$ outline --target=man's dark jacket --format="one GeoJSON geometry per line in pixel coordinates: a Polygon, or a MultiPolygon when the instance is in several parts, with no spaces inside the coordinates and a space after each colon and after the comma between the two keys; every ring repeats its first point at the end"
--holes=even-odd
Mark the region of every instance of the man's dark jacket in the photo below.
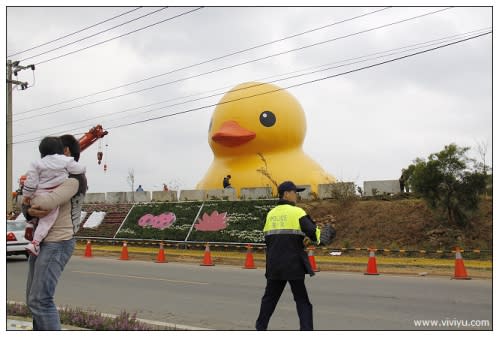
{"type": "MultiPolygon", "coordinates": [[[[314,275],[303,242],[304,236],[297,234],[274,234],[265,236],[265,242],[267,247],[266,252],[266,278],[276,280],[290,280],[303,279],[306,274],[314,275]]],[[[316,225],[307,214],[299,219],[301,231],[313,241],[317,241],[315,231],[316,225]]],[[[288,204],[296,206],[291,202],[282,199],[278,201],[278,205],[288,204]]]]}

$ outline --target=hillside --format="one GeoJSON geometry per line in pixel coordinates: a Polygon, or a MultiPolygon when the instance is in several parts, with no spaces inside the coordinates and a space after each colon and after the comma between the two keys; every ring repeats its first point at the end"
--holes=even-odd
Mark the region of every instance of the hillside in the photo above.
{"type": "MultiPolygon", "coordinates": [[[[318,224],[332,223],[337,231],[336,239],[332,242],[331,247],[338,248],[374,247],[382,249],[430,250],[452,250],[456,245],[468,249],[492,250],[492,199],[482,200],[479,210],[472,219],[470,227],[464,228],[449,228],[446,224],[446,218],[437,212],[430,210],[422,200],[410,198],[395,200],[357,200],[346,202],[341,202],[333,200],[323,200],[300,202],[299,206],[304,207],[318,224]]],[[[88,212],[105,210],[108,214],[99,228],[95,229],[88,229],[82,228],[76,235],[86,237],[113,237],[131,208],[132,204],[85,204],[83,209],[88,212]]],[[[236,222],[244,220],[241,212],[249,214],[249,210],[221,209],[228,212],[228,216],[234,219],[231,226],[241,227],[240,230],[252,229],[242,223],[237,226],[236,222]]],[[[182,214],[175,210],[178,216],[178,224],[183,231],[178,238],[161,237],[160,239],[183,239],[193,221],[191,215],[182,221],[182,214]],[[187,225],[181,225],[184,221],[187,225]]],[[[254,216],[250,227],[254,229],[263,227],[264,213],[254,216]]],[[[201,240],[218,241],[222,238],[217,236],[213,238],[198,238],[201,240]]],[[[243,242],[249,242],[245,236],[236,241],[243,242]]],[[[159,207],[152,204],[145,204],[141,207],[159,207]]],[[[139,231],[135,228],[136,233],[133,237],[141,237],[139,231]]],[[[197,234],[192,234],[191,239],[196,240],[197,234]]],[[[153,238],[152,234],[143,233],[141,234],[153,238]]],[[[119,237],[126,236],[131,237],[121,232],[119,237]]],[[[264,201],[254,201],[259,203],[264,201]]]]}
{"type": "Polygon", "coordinates": [[[472,219],[471,224],[468,228],[449,228],[443,215],[429,209],[424,201],[419,199],[385,200],[362,200],[343,203],[331,200],[325,200],[306,202],[299,204],[319,223],[333,223],[337,233],[333,246],[350,248],[357,247],[371,247],[393,249],[424,249],[428,250],[445,249],[450,249],[458,245],[462,247],[486,250],[492,250],[492,217],[493,209],[491,198],[482,201],[479,210],[472,219]]]}

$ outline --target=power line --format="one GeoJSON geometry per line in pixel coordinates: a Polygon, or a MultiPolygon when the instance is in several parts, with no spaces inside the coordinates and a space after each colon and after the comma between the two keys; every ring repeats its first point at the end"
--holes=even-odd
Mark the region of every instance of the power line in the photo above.
{"type": "MultiPolygon", "coordinates": [[[[32,118],[40,117],[56,113],[86,106],[107,101],[118,98],[142,92],[175,83],[199,77],[221,71],[237,67],[251,63],[290,53],[343,39],[369,32],[398,24],[430,15],[452,8],[451,6],[446,8],[420,15],[378,26],[364,30],[319,42],[277,53],[254,59],[233,65],[228,66],[202,73],[190,76],[164,83],[118,95],[117,95],[102,99],[67,108],[65,108],[33,116],[21,118],[13,121],[16,122],[32,118]]],[[[15,115],[17,116],[34,110],[26,111],[15,115]]],[[[174,70],[173,72],[178,70],[174,70]]]]}
{"type": "Polygon", "coordinates": [[[280,91],[321,81],[361,71],[404,59],[425,53],[460,43],[490,34],[491,34],[491,31],[478,35],[436,47],[395,58],[377,63],[359,68],[328,76],[304,82],[273,90],[263,93],[248,96],[228,101],[221,102],[214,104],[187,110],[167,115],[160,116],[147,119],[130,123],[107,128],[108,130],[144,123],[151,121],[182,114],[203,109],[217,106],[255,97],[280,91]]]}
{"type": "MultiPolygon", "coordinates": [[[[258,82],[265,80],[269,78],[273,78],[290,75],[299,72],[307,71],[311,69],[314,70],[302,74],[279,78],[267,83],[274,83],[313,74],[318,72],[322,72],[338,68],[368,61],[423,48],[462,38],[480,32],[491,29],[491,27],[487,27],[469,32],[458,34],[400,47],[356,57],[342,60],[326,64],[277,75],[260,79],[252,80],[258,82]],[[356,61],[348,63],[350,61],[356,61]]],[[[174,98],[150,104],[108,113],[105,117],[112,115],[119,114],[148,107],[176,100],[183,99],[195,96],[204,95],[210,92],[226,89],[227,87],[212,90],[204,93],[174,98]]],[[[173,104],[139,112],[138,114],[143,114],[193,102],[222,95],[225,91],[173,104]]],[[[37,129],[38,132],[48,130],[53,130],[59,127],[93,120],[102,117],[100,116],[61,124],[43,129],[37,129]]],[[[16,135],[16,137],[32,134],[32,131],[16,135]]],[[[66,132],[78,130],[84,126],[66,130],[66,132]]],[[[245,89],[249,88],[252,86],[244,88],[245,89]]],[[[116,120],[109,120],[111,122],[116,120]]],[[[233,85],[227,88],[235,86],[233,85]]]]}
{"type": "Polygon", "coordinates": [[[112,20],[130,13],[139,9],[143,7],[138,7],[136,8],[105,20],[84,28],[74,32],[55,39],[35,46],[15,53],[7,56],[10,57],[38,48],[57,41],[84,31],[102,24],[104,23],[112,20]]]}
{"type": "MultiPolygon", "coordinates": [[[[174,116],[188,113],[225,104],[236,102],[242,100],[273,93],[280,91],[321,81],[357,72],[404,59],[429,52],[444,48],[490,34],[492,31],[483,33],[435,47],[421,51],[391,59],[358,68],[312,80],[265,92],[231,100],[203,106],[164,115],[141,120],[112,127],[107,127],[108,130],[139,124],[174,116]]],[[[26,143],[36,141],[39,139],[33,139],[12,143],[15,144],[26,143]]]]}
{"type": "Polygon", "coordinates": [[[71,52],[64,54],[39,62],[35,64],[38,65],[52,61],[72,54],[91,48],[105,43],[131,34],[149,28],[167,21],[169,21],[178,17],[189,14],[198,10],[202,9],[204,7],[199,7],[195,9],[185,12],[155,23],[146,26],[126,33],[97,43],[91,45],[71,52]]]}
{"type": "Polygon", "coordinates": [[[125,25],[151,15],[163,10],[167,9],[169,7],[163,7],[159,9],[158,9],[146,14],[140,16],[112,27],[93,34],[65,44],[60,46],[41,53],[27,57],[21,61],[34,58],[42,55],[47,54],[53,51],[61,49],[74,44],[82,41],[96,36],[102,34],[111,30],[125,25]]]}
{"type": "Polygon", "coordinates": [[[132,82],[127,83],[125,84],[89,94],[49,105],[24,111],[17,114],[18,115],[38,110],[43,109],[70,102],[115,90],[163,76],[171,74],[179,71],[188,69],[197,66],[229,57],[265,46],[279,42],[309,33],[323,29],[359,18],[367,16],[391,8],[390,6],[377,10],[329,24],[327,25],[315,28],[299,33],[275,40],[234,52],[214,58],[170,71],[132,82]]]}
{"type": "MultiPolygon", "coordinates": [[[[326,65],[318,66],[322,69],[317,69],[302,74],[279,78],[273,81],[267,82],[268,83],[275,83],[280,81],[284,81],[317,73],[352,65],[369,61],[410,51],[420,49],[425,47],[417,47],[408,49],[401,52],[391,52],[393,51],[419,45],[423,43],[413,45],[390,50],[383,52],[388,54],[377,56],[375,56],[384,53],[380,52],[358,57],[335,62],[327,65],[336,64],[341,64],[334,66],[330,66],[326,68],[322,68],[326,65]],[[353,60],[359,60],[350,63],[341,63],[341,62],[353,61],[353,60]],[[370,56],[374,56],[374,57],[366,58],[370,56]]],[[[210,98],[225,94],[225,92],[219,92],[217,93],[182,102],[169,105],[145,111],[139,112],[142,114],[160,110],[188,103],[190,103],[204,99],[210,98]]],[[[233,90],[233,92],[250,88],[262,85],[263,84],[255,84],[257,85],[249,86],[244,88],[233,90]]],[[[440,43],[432,43],[426,42],[426,47],[438,44],[440,43]]],[[[159,104],[165,102],[159,102],[157,103],[140,107],[141,108],[159,104]]],[[[279,76],[287,75],[290,73],[278,75],[279,76]]],[[[461,34],[465,36],[469,34],[461,34]]],[[[262,80],[254,80],[258,82],[262,80]]],[[[132,110],[136,110],[139,108],[135,108],[132,110]]],[[[128,111],[133,109],[127,109],[128,111]]]]}

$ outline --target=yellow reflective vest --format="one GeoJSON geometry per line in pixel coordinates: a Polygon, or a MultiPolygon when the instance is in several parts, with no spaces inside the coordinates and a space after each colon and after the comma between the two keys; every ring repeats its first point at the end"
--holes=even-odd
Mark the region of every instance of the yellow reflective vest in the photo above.
{"type": "MultiPolygon", "coordinates": [[[[295,234],[305,236],[305,234],[301,229],[299,219],[307,214],[302,208],[288,204],[282,204],[284,205],[279,205],[272,209],[267,215],[266,222],[263,231],[264,235],[283,234],[295,234]]],[[[317,226],[315,231],[317,244],[320,244],[320,230],[317,226]]]]}
{"type": "Polygon", "coordinates": [[[284,200],[280,200],[279,205],[268,212],[263,231],[265,237],[266,249],[266,271],[265,275],[268,279],[283,280],[293,280],[302,279],[306,273],[314,276],[305,248],[303,240],[305,236],[309,236],[311,240],[320,238],[320,231],[310,218],[309,218],[304,210],[284,200]]]}

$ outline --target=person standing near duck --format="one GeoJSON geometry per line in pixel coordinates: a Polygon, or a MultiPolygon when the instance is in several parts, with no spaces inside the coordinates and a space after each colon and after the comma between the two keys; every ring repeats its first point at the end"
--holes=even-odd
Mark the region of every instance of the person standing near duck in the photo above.
{"type": "Polygon", "coordinates": [[[223,186],[224,190],[226,188],[232,188],[230,181],[231,177],[231,175],[227,175],[227,176],[223,178],[223,186]]]}

